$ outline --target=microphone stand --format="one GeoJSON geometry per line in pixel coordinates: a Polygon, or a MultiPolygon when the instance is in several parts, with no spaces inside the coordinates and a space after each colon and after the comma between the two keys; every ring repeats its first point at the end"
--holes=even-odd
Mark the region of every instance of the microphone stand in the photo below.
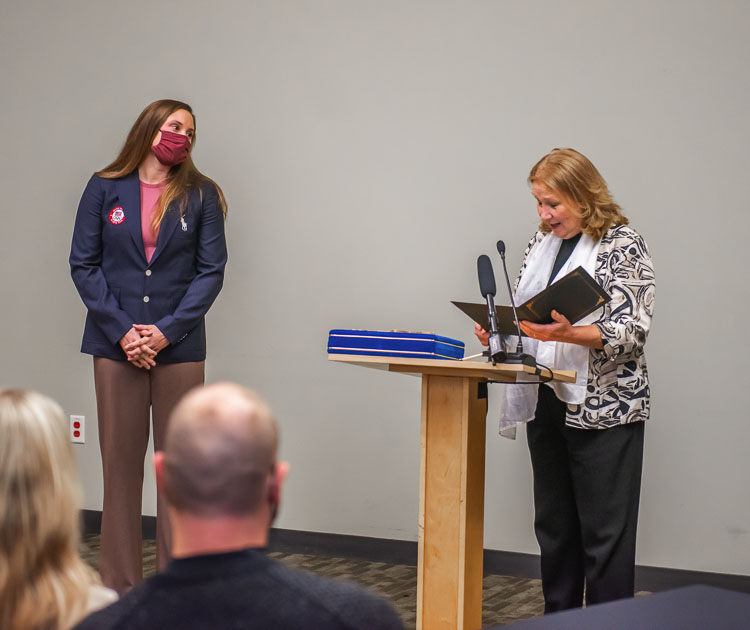
{"type": "Polygon", "coordinates": [[[507,353],[504,362],[510,364],[522,364],[533,368],[537,368],[536,358],[531,355],[524,353],[523,349],[522,336],[513,294],[508,275],[505,257],[505,243],[501,240],[497,242],[497,248],[502,260],[504,273],[508,289],[518,334],[518,341],[516,351],[507,353]]]}
{"type": "Polygon", "coordinates": [[[493,296],[489,293],[486,297],[490,324],[490,329],[489,344],[487,352],[489,361],[494,365],[499,362],[506,362],[507,356],[502,347],[502,342],[497,327],[496,314],[493,296]]]}

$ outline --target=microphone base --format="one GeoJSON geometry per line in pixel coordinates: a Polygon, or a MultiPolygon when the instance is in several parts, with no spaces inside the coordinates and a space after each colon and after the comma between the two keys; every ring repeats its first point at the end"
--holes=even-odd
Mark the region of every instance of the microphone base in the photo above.
{"type": "Polygon", "coordinates": [[[489,349],[482,352],[483,356],[487,357],[488,362],[490,362],[494,365],[498,363],[506,363],[507,356],[505,352],[501,350],[491,355],[489,349]]]}
{"type": "Polygon", "coordinates": [[[538,367],[535,358],[529,354],[523,353],[513,352],[515,353],[508,353],[505,359],[501,362],[508,364],[521,364],[534,368],[538,367]]]}

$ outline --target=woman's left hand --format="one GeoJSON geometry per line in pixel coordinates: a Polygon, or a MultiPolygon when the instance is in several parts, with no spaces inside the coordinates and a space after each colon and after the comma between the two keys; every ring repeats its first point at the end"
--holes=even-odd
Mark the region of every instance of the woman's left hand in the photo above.
{"type": "Polygon", "coordinates": [[[554,310],[550,313],[555,323],[547,324],[539,324],[521,320],[520,324],[521,330],[530,337],[543,341],[555,341],[570,342],[572,338],[573,327],[565,316],[554,310]]]}
{"type": "Polygon", "coordinates": [[[170,343],[156,325],[144,325],[134,324],[135,330],[140,334],[142,338],[149,338],[145,345],[154,351],[158,352],[170,343]]]}
{"type": "Polygon", "coordinates": [[[547,324],[539,324],[526,321],[520,321],[521,330],[530,337],[543,341],[553,341],[569,343],[593,348],[602,349],[601,333],[596,325],[589,325],[573,326],[565,316],[555,310],[550,313],[555,323],[547,324]]]}

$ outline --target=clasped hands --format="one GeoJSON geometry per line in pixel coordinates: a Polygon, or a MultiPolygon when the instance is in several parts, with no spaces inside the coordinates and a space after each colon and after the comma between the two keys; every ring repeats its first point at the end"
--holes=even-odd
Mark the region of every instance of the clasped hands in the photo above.
{"type": "Polygon", "coordinates": [[[159,351],[168,345],[168,341],[161,331],[154,325],[145,325],[133,324],[132,328],[123,336],[119,343],[127,356],[127,360],[137,367],[149,370],[156,365],[155,358],[159,351]]]}

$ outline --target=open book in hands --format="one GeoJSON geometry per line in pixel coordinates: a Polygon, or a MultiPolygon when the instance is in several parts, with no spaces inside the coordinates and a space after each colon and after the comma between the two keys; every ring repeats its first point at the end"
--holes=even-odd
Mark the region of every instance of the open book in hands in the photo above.
{"type": "MultiPolygon", "coordinates": [[[[573,324],[595,311],[611,299],[588,272],[583,267],[579,266],[521,305],[517,306],[518,320],[544,324],[552,323],[551,311],[556,310],[563,315],[573,324]]],[[[485,329],[490,329],[486,303],[478,304],[452,301],[452,303],[485,329]]],[[[495,306],[499,334],[518,335],[512,306],[495,306]]]]}

